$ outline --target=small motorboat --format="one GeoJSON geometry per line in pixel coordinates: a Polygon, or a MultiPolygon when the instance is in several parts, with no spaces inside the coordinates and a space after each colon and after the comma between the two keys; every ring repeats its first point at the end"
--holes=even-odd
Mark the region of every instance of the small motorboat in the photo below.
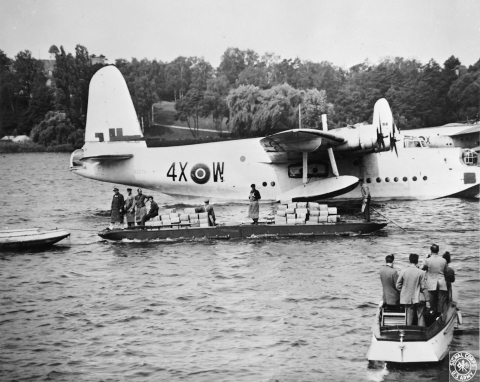
{"type": "Polygon", "coordinates": [[[0,251],[11,250],[44,248],[54,244],[65,238],[70,236],[70,233],[64,230],[58,230],[42,231],[38,228],[34,228],[30,229],[0,230],[0,251]]]}
{"type": "Polygon", "coordinates": [[[400,306],[388,309],[380,304],[377,311],[374,324],[372,328],[373,333],[370,347],[367,354],[367,359],[372,362],[377,361],[399,363],[440,362],[448,353],[450,344],[453,338],[454,329],[463,322],[455,301],[451,301],[441,315],[425,314],[426,327],[414,325],[406,325],[406,318],[405,309],[400,306]]]}

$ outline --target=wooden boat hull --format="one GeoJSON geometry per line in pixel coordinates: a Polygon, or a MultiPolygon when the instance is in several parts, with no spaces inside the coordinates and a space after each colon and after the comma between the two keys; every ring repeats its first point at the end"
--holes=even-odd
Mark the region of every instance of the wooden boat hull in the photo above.
{"type": "Polygon", "coordinates": [[[368,361],[376,361],[400,363],[439,362],[448,354],[450,344],[453,338],[454,329],[457,318],[457,308],[455,303],[450,303],[448,308],[434,324],[427,328],[410,325],[397,325],[386,330],[380,330],[380,323],[379,314],[377,312],[376,321],[373,327],[372,341],[367,354],[368,361]],[[402,339],[400,333],[403,332],[402,339]]]}
{"type": "Polygon", "coordinates": [[[28,229],[24,230],[20,230],[0,231],[0,251],[11,250],[39,249],[48,247],[62,240],[70,235],[70,233],[64,230],[40,231],[37,229],[28,229]]]}
{"type": "Polygon", "coordinates": [[[345,235],[354,235],[371,233],[380,230],[388,224],[384,222],[342,222],[338,223],[311,225],[282,225],[276,224],[254,225],[230,225],[210,227],[185,227],[163,228],[148,226],[142,229],[138,227],[127,229],[111,230],[107,229],[98,233],[99,236],[105,239],[117,241],[120,240],[160,240],[202,238],[217,239],[239,239],[246,238],[305,237],[345,235]]]}

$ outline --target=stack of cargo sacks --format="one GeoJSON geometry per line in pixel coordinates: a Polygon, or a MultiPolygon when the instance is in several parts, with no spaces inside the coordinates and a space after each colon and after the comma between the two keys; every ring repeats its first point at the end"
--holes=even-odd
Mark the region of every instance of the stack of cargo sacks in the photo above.
{"type": "Polygon", "coordinates": [[[155,216],[157,217],[152,218],[148,221],[145,222],[145,225],[154,226],[162,226],[162,223],[159,216],[155,216]]]}
{"type": "Polygon", "coordinates": [[[185,213],[180,213],[179,217],[180,221],[179,225],[188,226],[190,226],[190,222],[189,215],[184,212],[185,213]]]}
{"type": "Polygon", "coordinates": [[[162,226],[171,226],[170,214],[165,213],[161,215],[160,214],[161,223],[162,221],[162,226]]]}
{"type": "Polygon", "coordinates": [[[275,224],[286,224],[286,213],[287,205],[280,205],[278,208],[278,209],[275,216],[275,224]]]}
{"type": "Polygon", "coordinates": [[[198,214],[198,220],[200,227],[208,227],[209,225],[208,217],[208,213],[204,212],[198,214]]]}
{"type": "Polygon", "coordinates": [[[337,213],[337,208],[333,207],[329,208],[328,205],[310,202],[308,203],[309,219],[307,223],[308,224],[331,223],[336,223],[339,219],[337,213]]]}

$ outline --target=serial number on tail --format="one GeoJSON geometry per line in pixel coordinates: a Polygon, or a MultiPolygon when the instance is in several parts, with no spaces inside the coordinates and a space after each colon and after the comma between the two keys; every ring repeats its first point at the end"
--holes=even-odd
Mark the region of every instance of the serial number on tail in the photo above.
{"type": "Polygon", "coordinates": [[[213,182],[224,182],[224,162],[213,162],[211,168],[203,163],[198,163],[194,165],[188,171],[187,167],[189,162],[184,163],[180,162],[173,162],[167,172],[166,176],[170,178],[174,181],[182,182],[183,181],[188,182],[187,175],[189,174],[190,179],[194,182],[198,184],[204,184],[208,182],[213,176],[213,182]],[[179,171],[179,175],[177,175],[177,168],[179,171]]]}

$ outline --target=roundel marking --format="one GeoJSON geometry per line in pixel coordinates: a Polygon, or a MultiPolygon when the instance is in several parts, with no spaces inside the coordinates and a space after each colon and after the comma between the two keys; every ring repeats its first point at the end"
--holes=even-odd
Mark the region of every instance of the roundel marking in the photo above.
{"type": "Polygon", "coordinates": [[[192,169],[190,174],[193,181],[198,184],[204,184],[208,182],[210,178],[210,169],[204,164],[196,164],[192,169]]]}

